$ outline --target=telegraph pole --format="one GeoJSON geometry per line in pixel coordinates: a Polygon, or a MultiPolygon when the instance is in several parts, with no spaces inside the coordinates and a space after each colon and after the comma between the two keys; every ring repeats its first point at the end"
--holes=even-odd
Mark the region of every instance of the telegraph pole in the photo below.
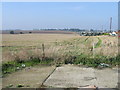
{"type": "Polygon", "coordinates": [[[110,31],[111,33],[112,23],[112,17],[110,17],[110,31]]]}
{"type": "Polygon", "coordinates": [[[103,24],[101,29],[102,29],[103,32],[103,24]]]}

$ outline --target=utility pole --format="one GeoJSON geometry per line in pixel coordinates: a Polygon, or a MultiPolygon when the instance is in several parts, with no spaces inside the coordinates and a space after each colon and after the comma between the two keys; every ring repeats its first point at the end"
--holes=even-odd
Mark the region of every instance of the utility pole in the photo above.
{"type": "Polygon", "coordinates": [[[112,23],[112,17],[110,17],[110,31],[111,33],[112,23]]]}
{"type": "Polygon", "coordinates": [[[102,30],[103,32],[103,24],[101,28],[102,30]]]}

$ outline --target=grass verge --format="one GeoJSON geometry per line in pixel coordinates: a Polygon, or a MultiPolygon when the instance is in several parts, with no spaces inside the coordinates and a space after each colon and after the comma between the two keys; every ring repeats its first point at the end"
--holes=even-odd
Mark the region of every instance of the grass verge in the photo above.
{"type": "Polygon", "coordinates": [[[89,67],[93,67],[96,68],[100,66],[101,65],[102,67],[102,63],[104,65],[109,65],[106,67],[112,67],[113,66],[120,65],[120,55],[116,56],[118,57],[113,57],[109,58],[104,56],[97,56],[93,58],[92,58],[89,56],[84,55],[80,55],[78,56],[77,56],[73,58],[70,60],[71,59],[66,59],[65,62],[65,64],[70,64],[68,63],[72,64],[76,64],[79,65],[77,64],[84,65],[89,67]]]}
{"type": "Polygon", "coordinates": [[[30,60],[24,61],[13,61],[7,62],[2,64],[2,75],[4,76],[11,73],[16,71],[21,70],[26,67],[34,66],[39,64],[42,65],[50,65],[53,60],[54,59],[48,58],[44,59],[46,60],[40,60],[39,58],[35,58],[30,60]]]}
{"type": "Polygon", "coordinates": [[[70,64],[81,65],[85,65],[85,66],[97,68],[98,67],[101,65],[104,66],[102,65],[107,65],[107,67],[111,67],[113,66],[120,65],[120,55],[119,55],[115,57],[111,57],[99,56],[95,56],[94,58],[89,56],[87,56],[83,54],[77,56],[73,56],[71,55],[64,60],[60,63],[57,63],[60,61],[55,61],[54,59],[50,58],[46,58],[43,60],[42,60],[38,58],[34,58],[30,60],[25,61],[21,61],[15,60],[17,61],[12,61],[5,63],[2,64],[2,75],[4,76],[8,74],[16,71],[21,70],[26,67],[28,67],[40,64],[41,65],[48,65],[55,64],[57,68],[58,67],[61,66],[63,64],[70,64]]]}

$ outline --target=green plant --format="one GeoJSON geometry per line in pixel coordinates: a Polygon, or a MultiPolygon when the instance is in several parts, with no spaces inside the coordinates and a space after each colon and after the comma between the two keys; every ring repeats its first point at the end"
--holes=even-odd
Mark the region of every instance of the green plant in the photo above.
{"type": "Polygon", "coordinates": [[[11,85],[6,86],[6,88],[10,88],[13,87],[13,84],[9,84],[11,85]]]}
{"type": "Polygon", "coordinates": [[[101,35],[111,35],[108,33],[104,33],[101,35]]]}
{"type": "Polygon", "coordinates": [[[17,87],[20,88],[25,86],[22,84],[18,84],[17,87]]]}
{"type": "Polygon", "coordinates": [[[95,44],[95,48],[101,47],[100,46],[102,42],[103,41],[99,38],[98,37],[98,41],[96,45],[95,44]]]}
{"type": "Polygon", "coordinates": [[[60,64],[56,64],[56,67],[60,67],[62,65],[60,64]]]}
{"type": "Polygon", "coordinates": [[[5,75],[16,71],[19,70],[23,69],[23,65],[25,65],[25,67],[33,66],[39,64],[49,65],[52,61],[53,63],[53,59],[51,58],[49,58],[45,57],[45,60],[42,60],[38,58],[32,58],[31,60],[21,61],[13,61],[7,62],[2,64],[2,74],[5,75]]]}

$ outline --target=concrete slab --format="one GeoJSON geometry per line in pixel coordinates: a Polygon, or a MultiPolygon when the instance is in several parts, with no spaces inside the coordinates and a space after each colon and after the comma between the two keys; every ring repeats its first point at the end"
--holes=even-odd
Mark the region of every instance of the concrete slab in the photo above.
{"type": "Polygon", "coordinates": [[[6,77],[5,76],[2,80],[2,87],[4,88],[9,85],[12,84],[13,86],[14,87],[15,87],[19,84],[23,84],[25,89],[26,87],[31,88],[39,88],[40,86],[43,82],[55,68],[55,66],[34,66],[36,67],[26,68],[23,70],[10,74],[6,77]]]}
{"type": "Polygon", "coordinates": [[[65,65],[57,68],[56,69],[52,75],[45,81],[44,85],[50,87],[66,88],[70,88],[73,87],[71,88],[76,87],[74,88],[79,87],[79,88],[84,87],[90,85],[95,85],[100,88],[116,88],[118,80],[118,70],[117,68],[111,69],[106,69],[98,70],[93,68],[89,68],[81,67],[73,65],[65,65]]]}

